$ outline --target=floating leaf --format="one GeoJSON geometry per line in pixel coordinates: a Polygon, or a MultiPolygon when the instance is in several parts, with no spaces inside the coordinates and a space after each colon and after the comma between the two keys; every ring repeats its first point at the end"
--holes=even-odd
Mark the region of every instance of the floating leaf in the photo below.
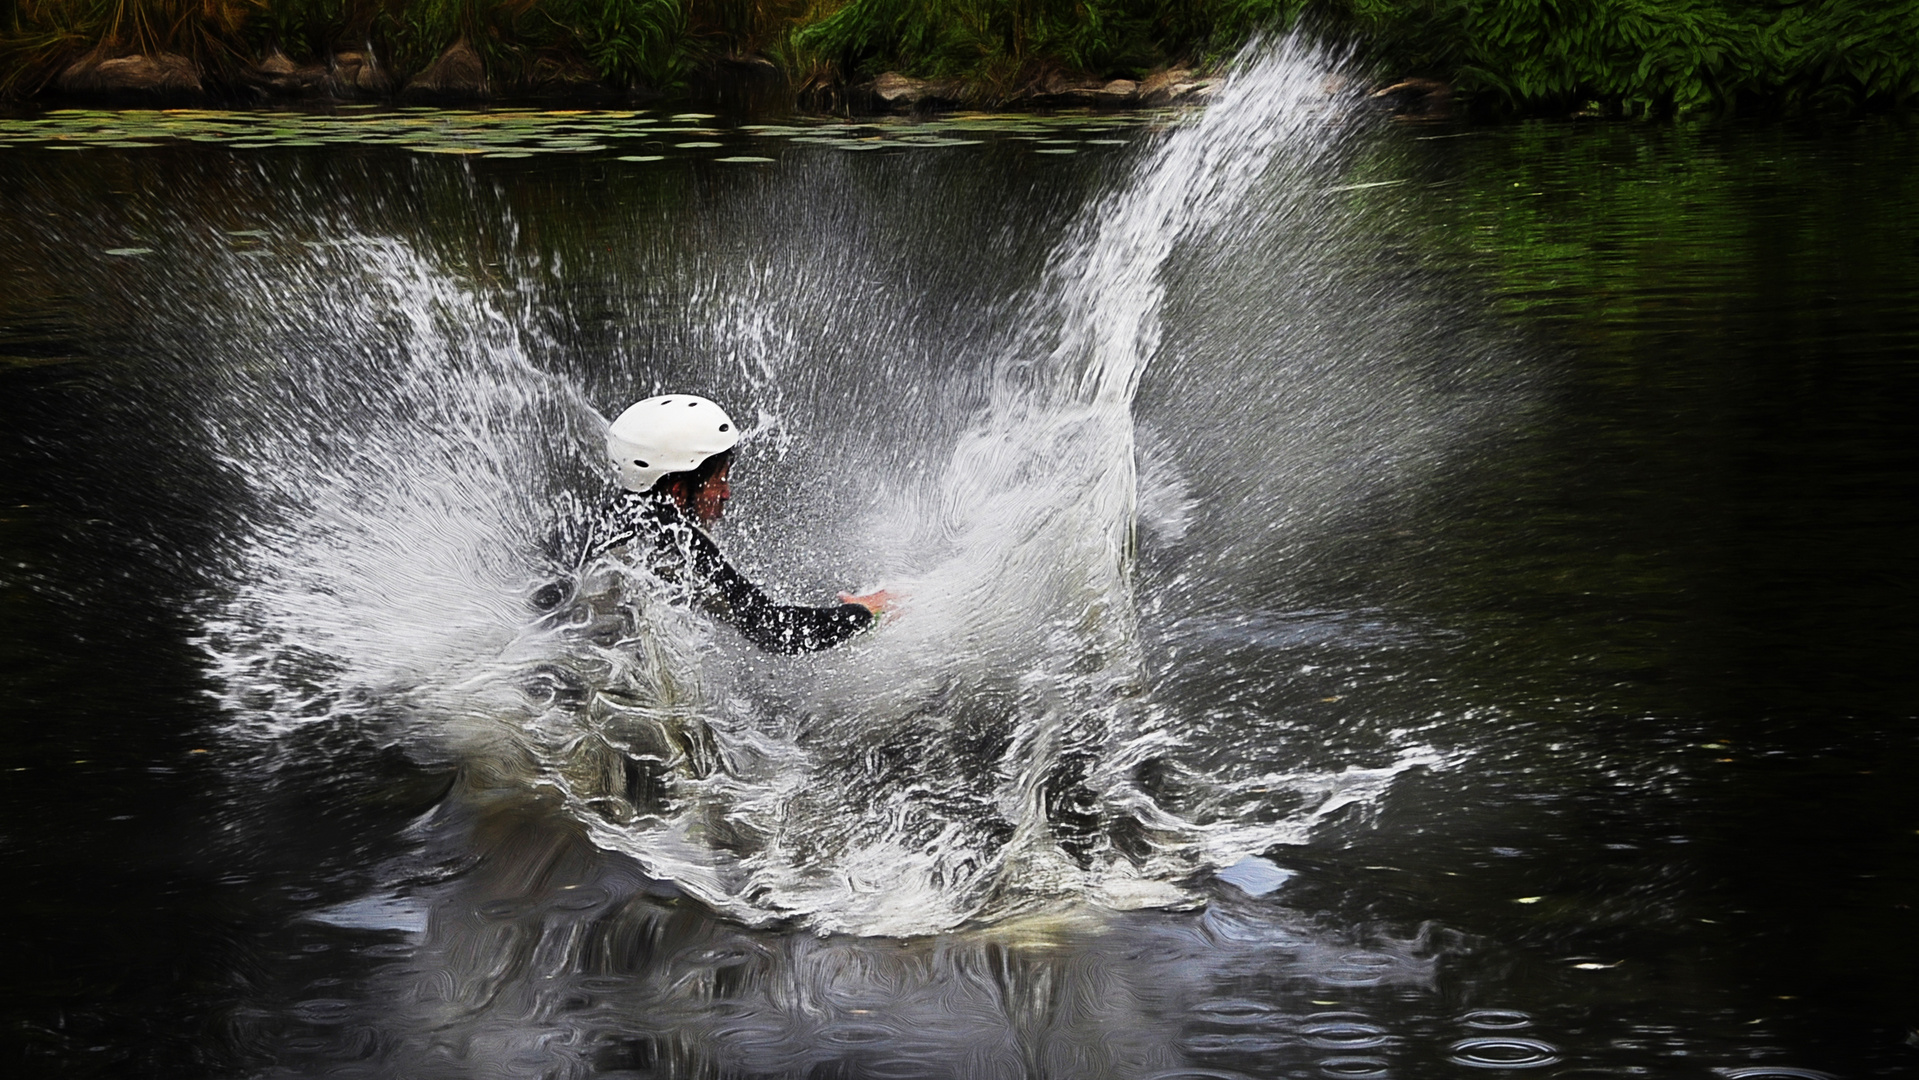
{"type": "Polygon", "coordinates": [[[708,149],[721,147],[725,144],[719,142],[703,141],[692,141],[690,142],[678,143],[674,146],[679,149],[708,149]]]}
{"type": "Polygon", "coordinates": [[[651,162],[664,160],[664,155],[629,155],[620,157],[616,160],[632,162],[651,162]]]}
{"type": "Polygon", "coordinates": [[[153,253],[154,249],[142,247],[128,247],[122,248],[106,249],[103,254],[122,257],[140,256],[153,253]]]}
{"type": "Polygon", "coordinates": [[[777,159],[755,156],[733,156],[713,159],[718,162],[735,163],[772,163],[777,159]]]}

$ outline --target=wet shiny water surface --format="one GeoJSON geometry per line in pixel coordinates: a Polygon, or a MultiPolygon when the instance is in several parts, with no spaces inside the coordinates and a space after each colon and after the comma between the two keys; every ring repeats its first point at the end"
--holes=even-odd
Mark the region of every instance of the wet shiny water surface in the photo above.
{"type": "Polygon", "coordinates": [[[1205,111],[844,126],[673,113],[32,114],[0,125],[0,541],[4,894],[13,945],[0,993],[11,1075],[184,1077],[1868,1077],[1919,1070],[1919,729],[1912,674],[1919,327],[1919,135],[1884,119],[1807,128],[1550,123],[1474,129],[1399,123],[1366,111],[1312,49],[1283,45],[1251,57],[1205,111]],[[708,393],[748,426],[720,543],[779,597],[819,604],[839,589],[887,583],[910,595],[897,620],[835,652],[778,658],[657,599],[627,566],[576,554],[613,482],[599,455],[603,418],[661,389],[708,393]]]}

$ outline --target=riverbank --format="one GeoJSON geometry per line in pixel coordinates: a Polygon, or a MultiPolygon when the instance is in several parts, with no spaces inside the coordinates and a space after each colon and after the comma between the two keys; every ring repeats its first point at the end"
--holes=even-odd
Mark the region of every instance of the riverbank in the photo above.
{"type": "Polygon", "coordinates": [[[1919,95],[1919,5],[1872,0],[1809,1],[1677,0],[1652,7],[1628,0],[1278,0],[723,0],[0,0],[0,97],[124,105],[244,105],[312,101],[460,104],[483,102],[633,103],[665,99],[761,101],[837,113],[980,107],[1155,106],[1193,95],[1252,34],[1301,26],[1327,39],[1349,41],[1373,89],[1403,108],[1494,115],[1676,116],[1907,108],[1919,95]]]}

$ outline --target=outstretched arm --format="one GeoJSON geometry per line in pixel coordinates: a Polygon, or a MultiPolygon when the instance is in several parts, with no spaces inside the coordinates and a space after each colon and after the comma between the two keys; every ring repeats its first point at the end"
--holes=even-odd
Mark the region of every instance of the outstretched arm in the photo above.
{"type": "Polygon", "coordinates": [[[883,591],[860,598],[842,596],[843,604],[823,607],[778,604],[736,570],[703,532],[691,531],[696,575],[701,584],[702,602],[719,617],[728,622],[762,650],[785,654],[823,650],[837,645],[873,625],[878,612],[886,609],[867,602],[883,596],[887,605],[891,600],[883,591]]]}

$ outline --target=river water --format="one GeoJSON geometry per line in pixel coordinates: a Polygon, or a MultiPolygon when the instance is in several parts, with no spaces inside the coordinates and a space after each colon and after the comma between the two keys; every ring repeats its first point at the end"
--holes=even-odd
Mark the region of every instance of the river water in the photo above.
{"type": "Polygon", "coordinates": [[[1009,1077],[1894,1076],[1919,1067],[1919,730],[1912,672],[1919,318],[1919,135],[1883,118],[1809,125],[1413,124],[1373,113],[1323,53],[1288,43],[1255,51],[1205,110],[844,126],[661,113],[46,113],[0,120],[4,741],[0,835],[13,946],[0,994],[16,1074],[63,1076],[1009,1077]],[[722,546],[778,596],[804,602],[883,583],[908,594],[898,619],[840,650],[794,658],[759,656],[725,628],[652,601],[628,569],[577,554],[612,483],[598,450],[604,416],[663,389],[708,393],[747,426],[722,546]]]}

